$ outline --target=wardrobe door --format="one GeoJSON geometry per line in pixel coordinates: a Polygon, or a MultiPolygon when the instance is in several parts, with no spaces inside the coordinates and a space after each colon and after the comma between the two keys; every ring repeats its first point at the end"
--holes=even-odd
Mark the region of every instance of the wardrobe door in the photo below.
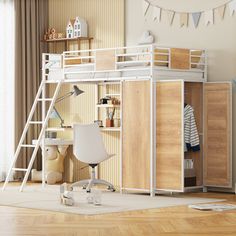
{"type": "Polygon", "coordinates": [[[206,83],[204,86],[204,186],[228,187],[232,187],[232,157],[231,148],[232,120],[231,116],[232,110],[232,105],[231,97],[232,93],[231,88],[231,83],[206,83]]]}
{"type": "Polygon", "coordinates": [[[169,81],[167,82],[161,81],[157,82],[156,89],[156,156],[156,189],[162,190],[175,191],[180,191],[180,192],[184,190],[184,182],[183,163],[184,159],[183,136],[183,119],[184,97],[184,87],[183,81],[169,81]]]}
{"type": "Polygon", "coordinates": [[[122,99],[123,103],[122,112],[122,177],[122,188],[145,189],[150,190],[150,82],[148,81],[123,81],[122,99]]]}

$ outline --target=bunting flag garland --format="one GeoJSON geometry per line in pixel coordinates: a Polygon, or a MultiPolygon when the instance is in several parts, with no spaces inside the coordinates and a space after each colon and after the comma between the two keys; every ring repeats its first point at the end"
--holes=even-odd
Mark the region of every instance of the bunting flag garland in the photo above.
{"type": "Polygon", "coordinates": [[[150,5],[150,3],[144,0],[143,3],[143,15],[145,16],[147,12],[150,5]]]}
{"type": "Polygon", "coordinates": [[[236,12],[236,0],[229,0],[225,3],[219,6],[217,6],[211,9],[208,9],[196,12],[180,12],[170,9],[166,9],[158,5],[153,3],[154,1],[150,2],[150,0],[143,0],[143,15],[146,16],[150,8],[154,8],[152,10],[152,20],[157,22],[161,22],[163,13],[167,15],[167,18],[169,25],[172,25],[174,21],[176,15],[179,15],[180,21],[180,27],[188,27],[189,25],[189,17],[192,16],[192,19],[194,27],[197,28],[199,25],[200,20],[202,15],[204,15],[204,22],[206,26],[215,24],[214,23],[214,17],[216,13],[217,13],[221,20],[223,20],[225,15],[227,5],[229,8],[229,12],[230,16],[233,16],[236,12]]]}
{"type": "Polygon", "coordinates": [[[180,16],[180,27],[186,26],[187,28],[188,24],[188,13],[181,13],[180,16]]]}
{"type": "Polygon", "coordinates": [[[236,0],[234,0],[229,3],[230,16],[233,16],[235,11],[236,11],[236,0]]]}
{"type": "Polygon", "coordinates": [[[214,24],[214,15],[213,10],[209,10],[205,12],[205,24],[206,26],[212,24],[214,24]]]}
{"type": "Polygon", "coordinates": [[[227,5],[224,5],[219,7],[218,6],[217,11],[221,19],[225,18],[224,17],[226,6],[227,5]]]}
{"type": "Polygon", "coordinates": [[[170,25],[172,25],[174,18],[175,12],[173,11],[169,11],[168,9],[167,13],[168,21],[170,25]]]}
{"type": "Polygon", "coordinates": [[[153,18],[154,22],[156,19],[158,23],[159,22],[161,21],[161,8],[158,7],[154,7],[153,10],[153,18]]]}
{"type": "Polygon", "coordinates": [[[197,13],[192,13],[192,17],[195,28],[197,28],[200,20],[201,14],[201,12],[195,12],[197,13]]]}

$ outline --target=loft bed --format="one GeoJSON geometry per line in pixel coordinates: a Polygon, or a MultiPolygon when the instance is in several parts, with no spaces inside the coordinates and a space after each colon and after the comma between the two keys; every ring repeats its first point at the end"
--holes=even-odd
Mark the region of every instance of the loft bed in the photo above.
{"type": "Polygon", "coordinates": [[[161,47],[156,45],[145,45],[143,46],[125,47],[102,49],[81,50],[73,51],[66,51],[61,54],[43,54],[43,68],[44,74],[48,82],[51,83],[58,82],[59,80],[63,80],[63,82],[85,82],[108,81],[115,81],[135,79],[152,79],[157,80],[182,79],[186,81],[199,82],[205,82],[207,75],[207,59],[205,50],[161,47]]]}
{"type": "MultiPolygon", "coordinates": [[[[130,127],[137,127],[139,137],[144,138],[144,145],[138,145],[147,149],[146,142],[149,147],[148,155],[150,154],[150,166],[148,163],[148,170],[150,167],[150,190],[145,187],[137,188],[126,188],[124,189],[148,191],[153,195],[155,193],[154,168],[156,164],[154,158],[155,150],[157,117],[156,105],[159,100],[155,98],[158,88],[154,89],[155,83],[151,83],[158,80],[181,79],[185,81],[196,82],[205,82],[207,78],[207,59],[205,50],[172,48],[162,47],[155,45],[146,45],[144,46],[126,47],[102,49],[67,51],[62,54],[43,54],[42,72],[43,78],[39,88],[19,143],[9,172],[3,187],[4,190],[13,170],[26,172],[20,190],[21,192],[28,178],[40,144],[42,144],[43,155],[42,160],[43,168],[45,159],[44,155],[45,145],[44,136],[48,123],[49,117],[55,104],[62,83],[94,83],[98,87],[99,83],[104,84],[115,81],[115,83],[131,80],[149,80],[147,81],[137,81],[131,86],[129,82],[122,84],[121,104],[120,108],[124,110],[120,114],[122,121],[119,131],[122,132],[121,138],[128,134],[123,134],[124,130],[130,132],[131,141],[134,136],[130,127]],[[34,149],[27,169],[17,168],[13,167],[19,155],[21,148],[29,147],[34,149]],[[34,124],[42,126],[36,144],[23,144],[29,127],[34,124]],[[46,98],[46,92],[45,83],[56,83],[54,94],[52,98],[46,98]],[[42,102],[42,118],[39,122],[33,120],[38,102],[42,102]],[[142,106],[132,106],[126,101],[135,101],[136,104],[142,103],[142,106]],[[142,134],[148,131],[150,137],[148,138],[142,134]],[[139,119],[145,117],[145,123],[139,119]],[[145,92],[146,97],[139,95],[145,92]],[[48,107],[45,102],[51,102],[48,107]],[[125,120],[123,120],[123,114],[126,114],[125,120]],[[124,108],[129,108],[125,112],[124,108]],[[137,120],[137,111],[139,115],[137,120]]],[[[142,150],[139,152],[136,146],[132,147],[135,142],[132,143],[131,149],[128,142],[122,142],[121,149],[121,157],[123,154],[123,144],[127,145],[126,150],[136,151],[136,155],[127,155],[135,157],[135,165],[138,157],[143,168],[143,163],[142,150]]],[[[173,99],[178,97],[178,101],[174,104],[179,108],[179,104],[183,104],[184,93],[183,86],[183,81],[178,82],[177,93],[182,96],[174,96],[173,99]]],[[[178,132],[178,137],[184,132],[179,124],[183,124],[183,107],[179,111],[178,132]]],[[[180,138],[177,146],[181,148],[184,138],[180,138]]],[[[181,152],[179,152],[182,163],[184,147],[181,152]]],[[[95,94],[96,103],[98,100],[98,88],[95,94]]],[[[45,184],[45,175],[42,173],[42,183],[45,184]]],[[[159,105],[165,108],[165,103],[159,105]]],[[[108,104],[104,108],[110,108],[108,104]]],[[[121,182],[121,190],[124,188],[121,182]]],[[[168,90],[163,90],[168,94],[168,90]]],[[[124,158],[130,162],[130,159],[124,158]]],[[[182,178],[185,175],[181,173],[182,178]]],[[[135,169],[134,174],[138,171],[135,169]]],[[[164,120],[164,124],[168,123],[164,120]]],[[[158,83],[158,85],[165,83],[158,83]]]]}

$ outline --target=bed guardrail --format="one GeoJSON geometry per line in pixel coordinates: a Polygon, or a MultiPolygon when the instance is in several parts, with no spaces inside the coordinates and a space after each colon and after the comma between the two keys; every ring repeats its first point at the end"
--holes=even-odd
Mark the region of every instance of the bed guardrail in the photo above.
{"type": "Polygon", "coordinates": [[[43,61],[43,68],[48,71],[45,72],[62,69],[65,76],[73,74],[88,74],[118,72],[143,71],[150,71],[150,76],[154,70],[190,71],[203,73],[203,77],[205,77],[207,67],[206,62],[206,54],[205,50],[193,49],[187,49],[166,47],[162,47],[155,45],[140,45],[138,46],[124,47],[100,49],[66,51],[61,54],[44,54],[43,61]]]}

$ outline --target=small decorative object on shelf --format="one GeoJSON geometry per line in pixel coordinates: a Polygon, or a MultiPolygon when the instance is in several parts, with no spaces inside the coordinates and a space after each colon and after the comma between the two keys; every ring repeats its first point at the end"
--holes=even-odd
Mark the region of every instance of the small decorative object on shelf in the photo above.
{"type": "Polygon", "coordinates": [[[51,28],[49,29],[48,29],[46,33],[44,35],[44,40],[47,40],[60,39],[64,37],[64,34],[62,33],[57,33],[55,29],[56,28],[51,28]]]}
{"type": "Polygon", "coordinates": [[[100,99],[98,104],[108,104],[108,101],[112,98],[108,97],[105,97],[100,99]]]}
{"type": "Polygon", "coordinates": [[[113,105],[120,105],[120,103],[119,99],[115,98],[112,98],[111,100],[113,105]]]}
{"type": "Polygon", "coordinates": [[[112,97],[107,96],[105,97],[100,99],[98,105],[104,104],[111,105],[120,105],[120,103],[119,99],[112,97]]]}
{"type": "Polygon", "coordinates": [[[103,123],[102,120],[95,120],[94,123],[97,123],[99,127],[103,127],[103,123]]]}
{"type": "Polygon", "coordinates": [[[82,18],[78,16],[74,19],[70,19],[67,25],[66,30],[66,37],[69,38],[87,37],[88,33],[88,29],[87,22],[82,18]]]}
{"type": "Polygon", "coordinates": [[[106,127],[114,127],[114,118],[113,120],[115,112],[115,107],[111,110],[113,111],[109,111],[109,108],[107,108],[107,114],[106,123],[106,127]]]}
{"type": "Polygon", "coordinates": [[[120,119],[116,118],[115,120],[114,118],[114,127],[117,127],[115,128],[120,127],[120,119]]]}
{"type": "Polygon", "coordinates": [[[113,120],[107,119],[106,120],[106,127],[114,127],[114,120],[112,119],[113,120]]]}

